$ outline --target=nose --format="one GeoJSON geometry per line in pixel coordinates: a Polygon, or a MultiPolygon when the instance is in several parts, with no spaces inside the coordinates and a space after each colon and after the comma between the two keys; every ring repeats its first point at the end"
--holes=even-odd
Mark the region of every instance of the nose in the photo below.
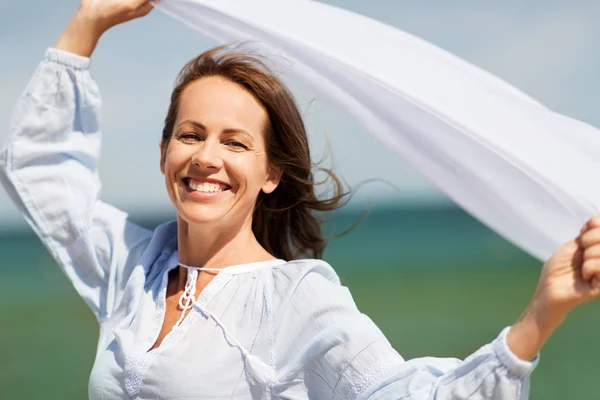
{"type": "Polygon", "coordinates": [[[219,150],[219,144],[214,142],[210,140],[205,140],[195,153],[192,160],[192,163],[203,169],[209,169],[218,170],[223,167],[223,161],[220,155],[219,150]]]}

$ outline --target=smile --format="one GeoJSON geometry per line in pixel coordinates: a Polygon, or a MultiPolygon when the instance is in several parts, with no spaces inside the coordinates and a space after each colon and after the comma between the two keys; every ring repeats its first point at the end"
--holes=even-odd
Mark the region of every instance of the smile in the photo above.
{"type": "Polygon", "coordinates": [[[212,181],[201,181],[191,178],[184,178],[183,181],[189,190],[191,191],[203,193],[219,193],[230,189],[230,186],[220,182],[212,181]]]}

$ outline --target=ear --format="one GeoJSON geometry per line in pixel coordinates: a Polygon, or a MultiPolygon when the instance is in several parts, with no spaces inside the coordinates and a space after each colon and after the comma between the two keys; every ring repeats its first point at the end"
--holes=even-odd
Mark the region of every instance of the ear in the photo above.
{"type": "Polygon", "coordinates": [[[268,172],[266,181],[262,187],[262,191],[267,194],[272,193],[278,186],[282,176],[283,171],[280,167],[270,164],[268,168],[268,172]]]}
{"type": "Polygon", "coordinates": [[[168,141],[166,144],[165,141],[161,140],[160,145],[159,143],[160,149],[160,169],[162,174],[164,175],[165,173],[165,166],[166,154],[168,146],[168,141]]]}

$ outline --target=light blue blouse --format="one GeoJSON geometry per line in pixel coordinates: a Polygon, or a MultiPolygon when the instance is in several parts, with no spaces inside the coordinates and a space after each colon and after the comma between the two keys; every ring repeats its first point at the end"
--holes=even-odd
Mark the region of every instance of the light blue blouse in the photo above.
{"type": "Polygon", "coordinates": [[[151,232],[128,221],[127,214],[99,200],[100,186],[97,169],[100,146],[99,114],[101,102],[98,88],[89,72],[87,58],[50,48],[17,104],[8,142],[0,154],[1,178],[5,189],[99,320],[100,332],[96,358],[90,377],[89,394],[91,399],[404,399],[527,399],[529,391],[529,377],[537,362],[520,361],[506,346],[506,329],[496,338],[463,361],[455,359],[422,358],[404,361],[369,317],[359,312],[347,288],[341,286],[335,271],[322,260],[273,261],[226,267],[205,287],[187,318],[169,333],[159,348],[150,351],[163,323],[168,272],[178,265],[176,222],[168,223],[151,232]]]}

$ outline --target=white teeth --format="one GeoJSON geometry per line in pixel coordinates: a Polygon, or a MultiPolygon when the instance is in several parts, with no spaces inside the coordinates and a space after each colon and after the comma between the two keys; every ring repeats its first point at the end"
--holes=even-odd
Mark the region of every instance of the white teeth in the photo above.
{"type": "Polygon", "coordinates": [[[216,183],[203,182],[199,182],[193,179],[189,179],[189,187],[195,191],[207,193],[211,193],[220,192],[226,189],[226,186],[222,184],[216,183]]]}

